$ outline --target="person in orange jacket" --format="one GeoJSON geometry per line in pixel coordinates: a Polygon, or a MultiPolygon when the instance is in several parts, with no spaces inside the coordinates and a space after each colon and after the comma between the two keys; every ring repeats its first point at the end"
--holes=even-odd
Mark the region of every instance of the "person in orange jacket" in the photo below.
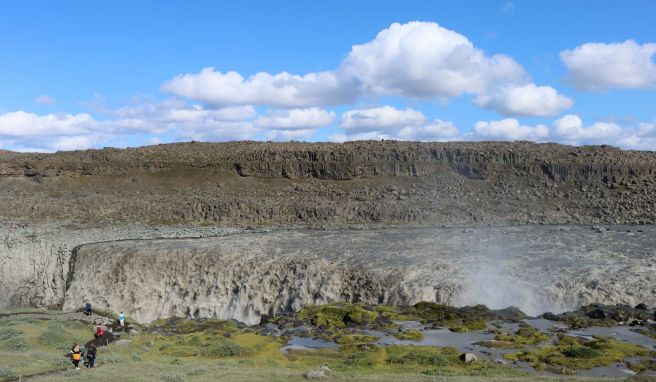
{"type": "Polygon", "coordinates": [[[82,357],[82,354],[80,344],[76,342],[72,347],[70,352],[71,358],[71,360],[76,370],[79,370],[79,363],[82,357]]]}

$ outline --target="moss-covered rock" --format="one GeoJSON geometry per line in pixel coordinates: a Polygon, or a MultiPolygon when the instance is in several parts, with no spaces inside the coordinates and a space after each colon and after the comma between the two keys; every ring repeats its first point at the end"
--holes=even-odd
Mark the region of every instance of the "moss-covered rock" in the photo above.
{"type": "Polygon", "coordinates": [[[575,337],[564,336],[555,344],[517,353],[507,354],[506,358],[511,360],[529,362],[538,369],[544,369],[545,365],[553,366],[562,371],[581,369],[587,369],[599,366],[607,366],[616,362],[622,362],[629,357],[649,355],[650,351],[641,346],[623,342],[614,339],[597,337],[591,341],[584,341],[575,337]]]}
{"type": "Polygon", "coordinates": [[[404,331],[394,334],[394,337],[400,340],[410,340],[419,341],[424,338],[423,337],[423,332],[417,329],[409,329],[404,331]]]}

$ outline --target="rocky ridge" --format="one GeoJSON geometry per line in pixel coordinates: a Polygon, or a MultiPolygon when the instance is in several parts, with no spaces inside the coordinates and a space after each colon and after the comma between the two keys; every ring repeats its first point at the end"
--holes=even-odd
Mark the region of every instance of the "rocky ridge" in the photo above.
{"type": "Polygon", "coordinates": [[[656,224],[656,152],[623,151],[612,147],[575,147],[550,144],[487,142],[427,143],[384,141],[365,141],[340,144],[239,142],[223,143],[185,143],[128,149],[108,149],[44,154],[0,153],[0,216],[18,219],[73,219],[80,222],[136,221],[150,223],[205,222],[211,224],[264,225],[301,225],[315,227],[342,227],[356,224],[385,225],[572,224],[656,224]]]}

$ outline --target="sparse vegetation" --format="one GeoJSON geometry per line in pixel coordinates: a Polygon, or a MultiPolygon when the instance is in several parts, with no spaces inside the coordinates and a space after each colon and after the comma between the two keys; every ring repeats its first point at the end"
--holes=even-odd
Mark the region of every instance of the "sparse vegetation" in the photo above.
{"type": "Polygon", "coordinates": [[[530,350],[506,355],[509,360],[529,362],[538,370],[543,370],[547,365],[556,367],[566,373],[570,370],[581,369],[587,369],[598,366],[607,366],[615,362],[623,362],[626,358],[638,356],[646,356],[650,354],[649,350],[643,347],[609,338],[596,338],[591,341],[584,341],[575,337],[564,336],[554,345],[545,346],[530,350]]]}
{"type": "Polygon", "coordinates": [[[411,340],[418,341],[422,339],[423,337],[423,332],[417,329],[409,329],[395,334],[394,333],[394,337],[400,340],[411,340]]]}

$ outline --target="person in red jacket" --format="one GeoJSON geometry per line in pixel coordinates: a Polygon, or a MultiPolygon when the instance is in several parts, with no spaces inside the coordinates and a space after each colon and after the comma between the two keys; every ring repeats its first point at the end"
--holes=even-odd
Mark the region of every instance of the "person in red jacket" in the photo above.
{"type": "Polygon", "coordinates": [[[103,337],[104,333],[104,329],[102,324],[99,324],[98,326],[97,324],[95,337],[96,339],[100,339],[103,337]]]}

